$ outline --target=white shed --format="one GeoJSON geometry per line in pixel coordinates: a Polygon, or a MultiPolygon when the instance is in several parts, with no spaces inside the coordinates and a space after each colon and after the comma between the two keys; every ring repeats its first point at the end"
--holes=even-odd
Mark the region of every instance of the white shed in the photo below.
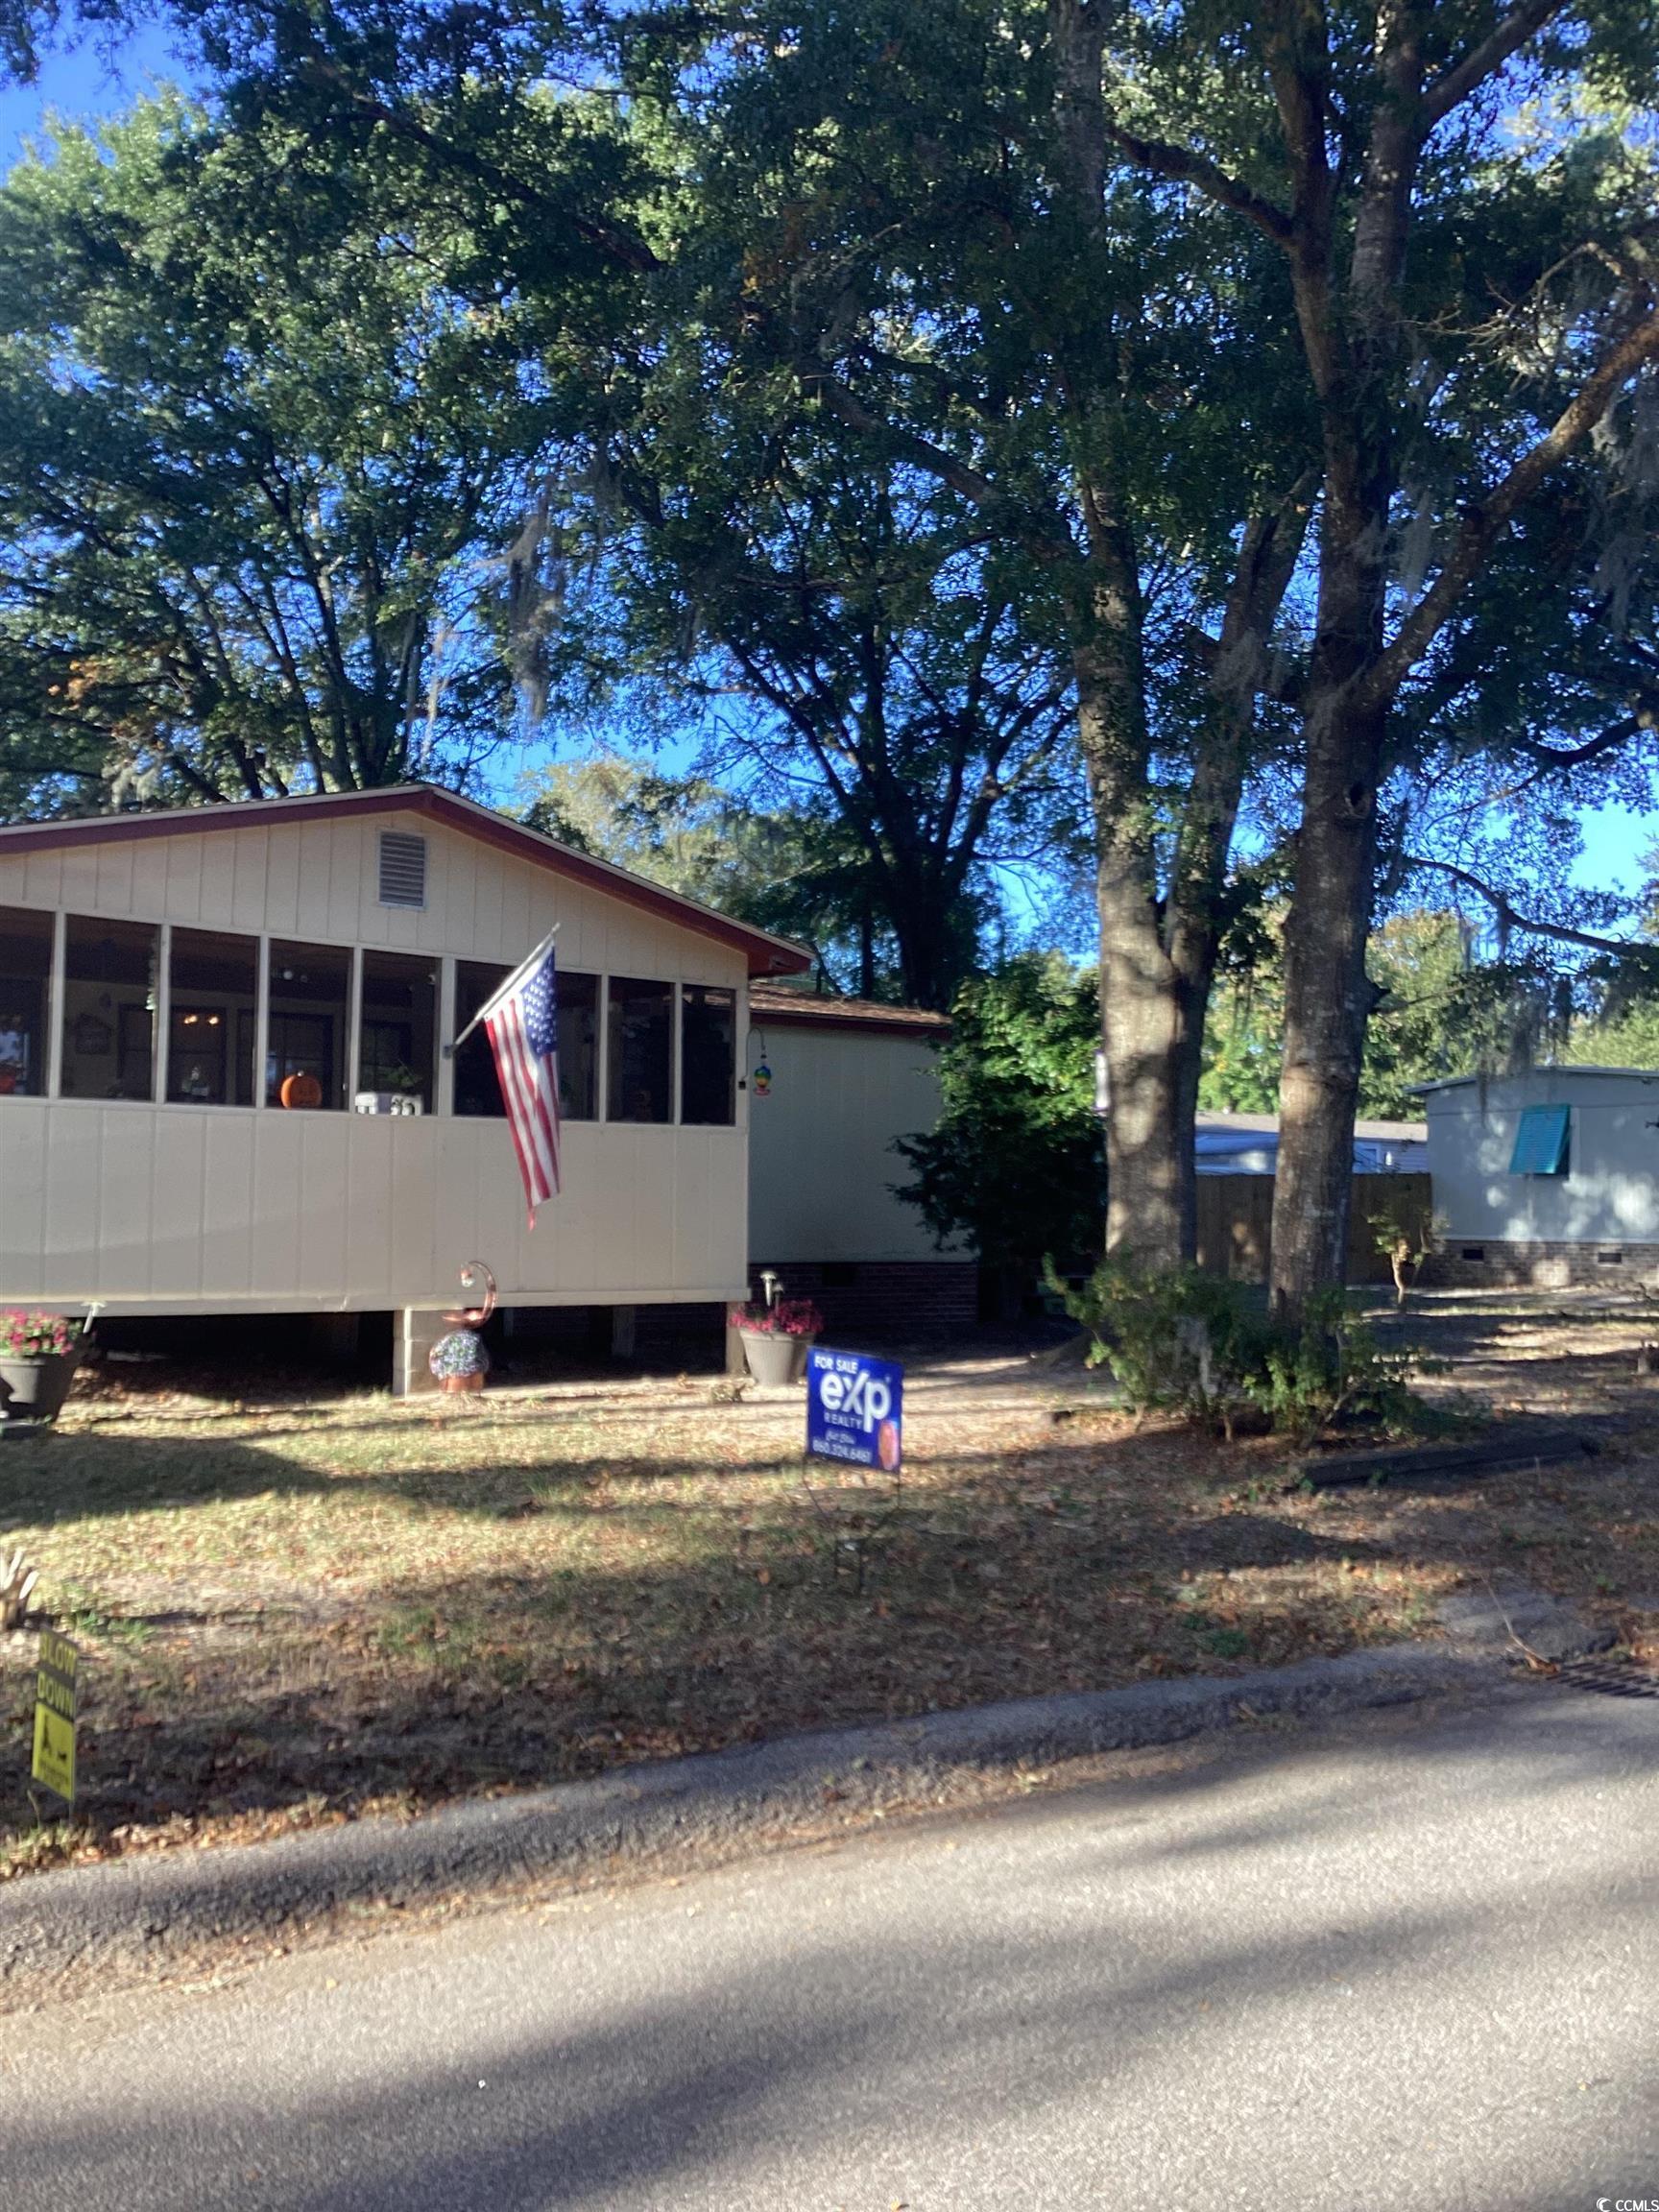
{"type": "Polygon", "coordinates": [[[1424,1086],[1434,1209],[1443,1230],[1441,1279],[1468,1283],[1527,1283],[1551,1286],[1585,1281],[1616,1282],[1617,1273],[1659,1266],[1659,1070],[1567,1065],[1504,1075],[1460,1077],[1424,1086]]]}
{"type": "Polygon", "coordinates": [[[438,1310],[454,1302],[463,1262],[484,1260],[506,1306],[628,1306],[728,1300],[745,1290],[748,1106],[737,1065],[750,978],[805,969],[801,949],[566,848],[445,791],[402,788],[0,828],[0,1301],[132,1314],[395,1311],[400,1384],[418,1380],[438,1310]],[[480,1031],[451,1060],[441,1047],[556,923],[565,1188],[530,1229],[488,1046],[480,1031]]]}
{"type": "Polygon", "coordinates": [[[977,1308],[977,1265],[971,1252],[937,1249],[918,1212],[893,1193],[911,1174],[894,1141],[932,1129],[941,1111],[937,1053],[951,1032],[946,1015],[872,1001],[821,997],[775,983],[757,983],[751,989],[749,1046],[751,1176],[750,1253],[752,1281],[771,1267],[793,1294],[813,1296],[832,1329],[893,1338],[912,1338],[972,1324],[977,1308]]]}

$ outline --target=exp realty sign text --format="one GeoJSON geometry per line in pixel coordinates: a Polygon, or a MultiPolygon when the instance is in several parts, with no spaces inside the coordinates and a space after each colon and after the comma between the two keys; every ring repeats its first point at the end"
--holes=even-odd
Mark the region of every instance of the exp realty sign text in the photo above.
{"type": "Polygon", "coordinates": [[[903,1369],[900,1365],[862,1355],[813,1346],[807,1356],[807,1455],[895,1473],[901,1467],[903,1369]]]}

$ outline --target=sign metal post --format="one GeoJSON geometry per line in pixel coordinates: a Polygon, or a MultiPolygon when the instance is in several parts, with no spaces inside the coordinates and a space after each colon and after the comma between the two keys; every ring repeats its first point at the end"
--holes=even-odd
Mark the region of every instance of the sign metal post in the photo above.
{"type": "Polygon", "coordinates": [[[832,1573],[838,1580],[846,1554],[857,1592],[863,1589],[867,1554],[900,1506],[902,1457],[902,1367],[860,1354],[813,1345],[807,1356],[807,1412],[803,1479],[808,1499],[832,1529],[832,1573]],[[862,1486],[869,1469],[891,1478],[892,1493],[881,1512],[860,1509],[848,1519],[832,1520],[805,1479],[806,1467],[816,1457],[854,1470],[862,1486]]]}

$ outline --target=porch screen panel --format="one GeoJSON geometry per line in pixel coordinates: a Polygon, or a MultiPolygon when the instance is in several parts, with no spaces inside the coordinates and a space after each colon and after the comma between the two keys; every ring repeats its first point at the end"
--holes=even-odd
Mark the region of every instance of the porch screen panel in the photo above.
{"type": "Polygon", "coordinates": [[[439,970],[436,960],[370,950],[364,954],[358,1086],[362,1092],[385,1092],[419,1097],[426,1114],[433,1110],[436,1059],[439,970]]]}
{"type": "MultiPolygon", "coordinates": [[[[493,1052],[482,1024],[455,1049],[453,1067],[453,1113],[459,1118],[505,1118],[505,1108],[495,1069],[493,1052]]],[[[465,961],[456,962],[455,1028],[458,1035],[511,974],[510,968],[465,961]]]]}
{"type": "Polygon", "coordinates": [[[72,915],[67,918],[62,1040],[61,1092],[67,1097],[150,1101],[155,1095],[156,995],[160,932],[156,926],[72,915]]]}
{"type": "Polygon", "coordinates": [[[351,955],[346,949],[275,940],[270,947],[268,1037],[264,1097],[267,1106],[342,1111],[346,1104],[351,955]]]}
{"type": "Polygon", "coordinates": [[[562,1118],[568,1120],[594,1120],[598,1110],[598,977],[592,974],[559,969],[557,976],[558,1069],[562,1118]]]}
{"type": "Polygon", "coordinates": [[[682,990],[682,1122],[694,1125],[730,1125],[734,1121],[735,1039],[735,995],[732,990],[687,985],[682,990]]]}
{"type": "Polygon", "coordinates": [[[49,1000],[53,946],[53,916],[27,910],[0,906],[0,1096],[44,1094],[48,1053],[49,1000]]]}
{"type": "Polygon", "coordinates": [[[615,1122],[662,1123],[671,1119],[673,986],[668,982],[613,976],[609,981],[608,1036],[609,1056],[608,1101],[609,1119],[615,1122]]]}
{"type": "Polygon", "coordinates": [[[169,1031],[166,1095],[169,1101],[202,1104],[249,1106],[253,1103],[258,944],[254,938],[174,928],[170,950],[169,1031]]]}

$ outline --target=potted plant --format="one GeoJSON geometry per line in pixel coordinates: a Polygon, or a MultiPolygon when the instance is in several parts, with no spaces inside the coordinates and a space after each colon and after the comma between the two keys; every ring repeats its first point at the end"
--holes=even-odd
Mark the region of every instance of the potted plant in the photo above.
{"type": "Polygon", "coordinates": [[[823,1330],[822,1316],[811,1301],[781,1299],[770,1306],[737,1306],[731,1310],[729,1324],[739,1331],[750,1374],[762,1386],[781,1385],[803,1379],[807,1350],[823,1330]]]}
{"type": "Polygon", "coordinates": [[[50,1421],[56,1417],[67,1394],[83,1348],[82,1324],[51,1311],[13,1309],[0,1312],[0,1396],[6,1419],[50,1421]]]}

